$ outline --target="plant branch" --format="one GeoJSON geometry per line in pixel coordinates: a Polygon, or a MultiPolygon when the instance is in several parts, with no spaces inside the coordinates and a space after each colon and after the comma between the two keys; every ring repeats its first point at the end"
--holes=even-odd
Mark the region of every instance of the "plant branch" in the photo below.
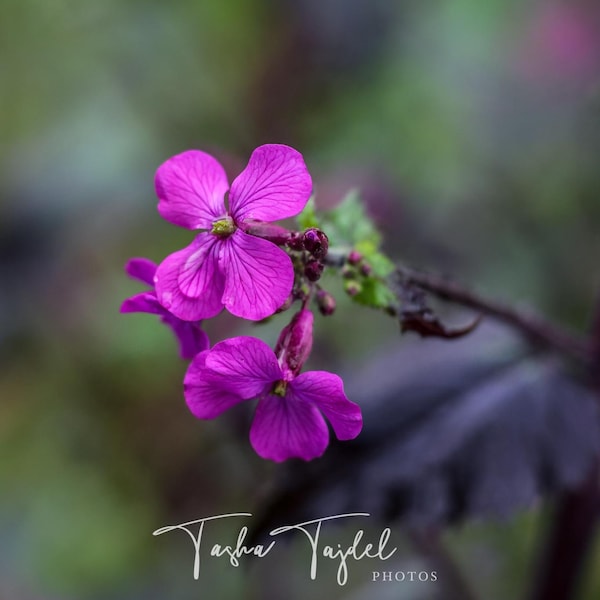
{"type": "MultiPolygon", "coordinates": [[[[538,561],[538,573],[530,595],[530,600],[570,600],[581,587],[581,577],[590,553],[598,527],[600,512],[600,487],[599,482],[600,464],[597,458],[590,474],[577,489],[565,492],[559,500],[553,525],[545,546],[542,547],[538,561]]],[[[600,401],[600,299],[599,297],[591,330],[591,361],[589,367],[590,381],[600,401]]]]}
{"type": "Polygon", "coordinates": [[[535,314],[517,310],[500,302],[482,297],[455,283],[439,276],[410,269],[402,266],[398,266],[396,272],[402,283],[413,284],[443,299],[475,310],[505,323],[515,328],[532,341],[588,363],[592,360],[592,343],[584,337],[573,333],[535,314]]]}
{"type": "Polygon", "coordinates": [[[577,489],[563,493],[556,508],[551,529],[540,551],[538,562],[538,572],[529,596],[530,600],[571,600],[581,586],[581,576],[593,542],[597,527],[600,500],[598,486],[598,464],[596,464],[587,480],[577,489]]]}

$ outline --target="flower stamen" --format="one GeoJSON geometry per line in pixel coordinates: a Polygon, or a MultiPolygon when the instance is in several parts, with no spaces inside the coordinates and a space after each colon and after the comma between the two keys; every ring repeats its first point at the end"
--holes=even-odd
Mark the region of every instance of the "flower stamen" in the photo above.
{"type": "Polygon", "coordinates": [[[237,228],[233,220],[229,215],[223,218],[213,222],[212,225],[211,233],[217,237],[224,238],[229,236],[234,233],[237,228]]]}
{"type": "Polygon", "coordinates": [[[282,397],[285,397],[286,394],[287,382],[283,380],[278,380],[274,385],[272,389],[272,394],[275,395],[282,397]]]}

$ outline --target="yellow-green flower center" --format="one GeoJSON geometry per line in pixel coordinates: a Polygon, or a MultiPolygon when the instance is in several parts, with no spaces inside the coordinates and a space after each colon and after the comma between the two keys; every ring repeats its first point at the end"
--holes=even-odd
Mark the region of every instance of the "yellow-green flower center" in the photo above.
{"type": "Polygon", "coordinates": [[[272,391],[272,394],[282,397],[285,397],[287,385],[287,381],[281,380],[274,384],[272,391]]]}
{"type": "Polygon", "coordinates": [[[229,215],[223,218],[213,222],[212,225],[211,233],[219,237],[226,237],[232,234],[236,230],[236,226],[233,220],[229,215]]]}

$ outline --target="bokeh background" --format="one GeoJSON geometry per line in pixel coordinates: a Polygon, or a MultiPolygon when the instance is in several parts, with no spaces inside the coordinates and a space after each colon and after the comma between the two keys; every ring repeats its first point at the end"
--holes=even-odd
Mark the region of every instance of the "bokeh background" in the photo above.
{"type": "MultiPolygon", "coordinates": [[[[0,19],[0,598],[8,600],[190,598],[428,598],[440,593],[440,586],[371,584],[369,565],[358,565],[345,589],[336,587],[332,568],[313,582],[308,581],[306,546],[291,542],[269,563],[236,570],[215,561],[207,562],[200,583],[191,580],[192,546],[184,536],[151,537],[157,527],[230,511],[260,512],[281,467],[258,460],[249,448],[245,415],[240,412],[213,422],[196,422],[182,402],[181,381],[185,368],[170,332],[149,315],[119,315],[120,301],[140,289],[122,273],[129,256],[146,256],[157,261],[190,241],[189,233],[161,221],[154,207],[153,172],[168,156],[193,147],[214,153],[235,177],[256,145],[268,142],[287,143],[302,151],[314,179],[318,206],[333,206],[352,187],[359,187],[393,257],[410,265],[449,274],[491,296],[531,307],[582,333],[589,327],[598,281],[600,244],[600,8],[596,1],[510,0],[432,2],[369,0],[178,0],[171,2],[132,0],[1,0],[0,19]]],[[[485,599],[515,598],[530,586],[537,549],[552,517],[547,504],[540,503],[499,520],[469,520],[445,533],[445,542],[474,590],[485,599]]],[[[355,373],[379,354],[419,346],[418,337],[402,336],[388,318],[339,299],[339,313],[327,323],[319,319],[313,366],[355,373]]],[[[213,341],[242,331],[274,341],[282,320],[257,330],[224,315],[207,327],[213,341]]],[[[398,527],[394,538],[400,548],[393,570],[429,567],[398,527]]],[[[579,598],[600,597],[600,553],[589,560],[579,598]]],[[[225,524],[214,536],[232,535],[225,524]]]]}

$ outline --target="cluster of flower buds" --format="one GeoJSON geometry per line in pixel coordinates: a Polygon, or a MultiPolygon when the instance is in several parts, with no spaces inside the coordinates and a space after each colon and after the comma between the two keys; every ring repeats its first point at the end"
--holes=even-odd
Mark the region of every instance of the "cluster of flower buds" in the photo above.
{"type": "MultiPolygon", "coordinates": [[[[300,232],[287,232],[286,237],[282,234],[277,235],[277,239],[286,240],[282,243],[291,251],[297,277],[292,294],[278,312],[286,311],[294,300],[299,300],[303,302],[309,298],[312,294],[319,312],[325,316],[333,315],[336,307],[336,301],[332,294],[322,289],[317,283],[320,279],[326,265],[326,259],[329,248],[329,241],[327,235],[320,229],[312,227],[300,232]]],[[[273,236],[267,238],[273,241],[277,232],[272,231],[273,236]]]]}
{"type": "Polygon", "coordinates": [[[361,292],[363,288],[362,280],[372,274],[372,269],[371,265],[367,263],[361,253],[353,249],[346,258],[341,270],[342,277],[344,278],[344,289],[349,296],[355,296],[361,292]]]}
{"type": "Polygon", "coordinates": [[[329,242],[325,233],[319,229],[315,228],[309,228],[302,232],[291,232],[287,240],[286,244],[290,250],[298,253],[300,259],[297,264],[301,269],[301,273],[309,282],[313,283],[319,280],[325,267],[325,260],[329,246],[329,242]]]}
{"type": "Polygon", "coordinates": [[[308,256],[305,265],[304,274],[309,281],[315,282],[319,280],[323,272],[325,265],[324,260],[327,254],[329,245],[328,239],[324,232],[315,228],[308,228],[303,235],[303,246],[308,256]]]}

